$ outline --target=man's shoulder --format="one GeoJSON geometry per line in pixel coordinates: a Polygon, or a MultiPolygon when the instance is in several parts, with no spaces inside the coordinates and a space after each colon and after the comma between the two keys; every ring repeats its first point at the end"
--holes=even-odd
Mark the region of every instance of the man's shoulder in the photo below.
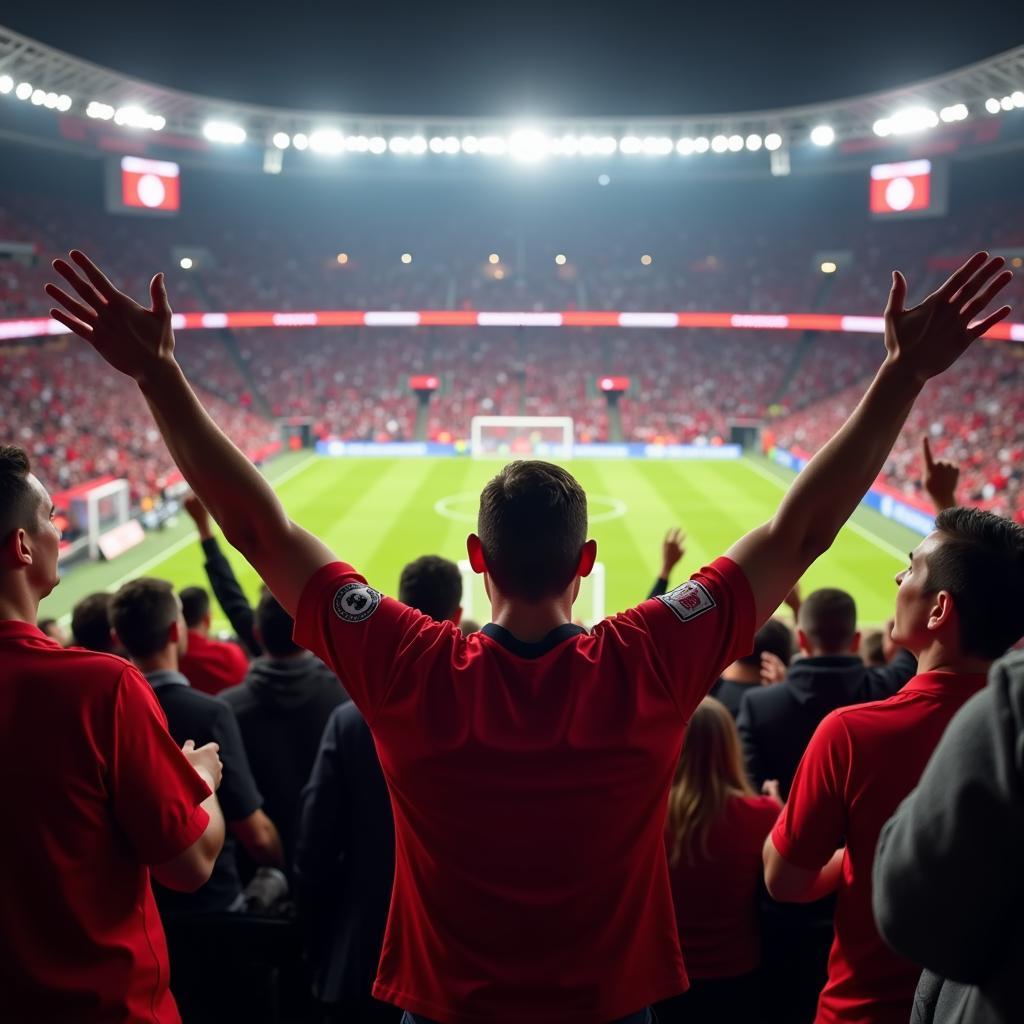
{"type": "Polygon", "coordinates": [[[38,665],[39,675],[55,674],[61,677],[74,677],[77,685],[87,686],[115,686],[125,674],[135,677],[138,673],[131,662],[117,655],[99,652],[79,647],[60,648],[55,646],[34,652],[30,655],[38,665]]]}

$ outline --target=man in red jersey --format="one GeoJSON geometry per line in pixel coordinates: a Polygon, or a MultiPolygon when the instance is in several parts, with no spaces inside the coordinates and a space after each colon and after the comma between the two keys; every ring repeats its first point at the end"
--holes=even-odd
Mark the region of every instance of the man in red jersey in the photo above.
{"type": "Polygon", "coordinates": [[[216,746],[177,748],[149,685],[129,663],[115,656],[59,646],[35,627],[39,602],[56,586],[59,538],[49,494],[30,472],[29,459],[20,448],[0,445],[0,772],[8,782],[0,796],[0,816],[8,828],[0,849],[0,873],[5,886],[0,906],[0,1019],[6,1022],[178,1022],[179,1014],[169,990],[167,947],[150,886],[150,874],[169,887],[184,891],[198,888],[208,877],[223,840],[223,823],[215,795],[221,769],[216,746]]]}
{"type": "Polygon", "coordinates": [[[764,848],[765,873],[769,891],[777,899],[802,903],[838,890],[834,940],[829,962],[829,977],[818,1003],[817,1024],[904,1024],[910,1018],[920,967],[892,952],[879,935],[872,912],[872,868],[880,830],[919,779],[946,726],[963,704],[983,687],[990,664],[1024,633],[1024,527],[979,509],[953,508],[940,512],[933,531],[911,554],[909,567],[897,575],[898,590],[893,640],[918,657],[918,671],[893,698],[832,711],[817,729],[796,772],[788,803],[764,848]]]}
{"type": "Polygon", "coordinates": [[[209,593],[202,587],[194,586],[182,589],[179,595],[188,634],[187,649],[180,659],[179,669],[194,689],[212,696],[241,683],[249,670],[249,659],[238,644],[209,637],[212,619],[209,593]]]}
{"type": "Polygon", "coordinates": [[[773,518],[675,590],[583,632],[572,624],[572,604],[596,557],[596,543],[587,539],[586,495],[567,471],[538,461],[509,465],[483,490],[477,534],[468,537],[469,561],[483,576],[492,606],[492,624],[470,637],[382,595],[310,533],[289,520],[270,485],[222,433],[197,400],[175,359],[171,314],[162,276],[153,278],[149,310],[118,291],[84,253],[53,264],[79,298],[49,284],[46,292],[64,307],[51,314],[137,382],[181,472],[232,542],[296,619],[296,638],[338,671],[373,732],[395,811],[396,875],[390,916],[374,995],[424,1019],[456,1024],[500,1020],[581,1024],[647,1017],[651,1003],[686,990],[687,981],[674,923],[663,837],[667,798],[688,716],[726,665],[749,651],[756,628],[778,607],[810,563],[827,548],[877,475],[923,383],[946,368],[1008,308],[971,323],[1012,277],[980,252],[920,306],[905,310],[906,282],[896,273],[886,317],[886,359],[856,412],[796,481],[773,518]]]}

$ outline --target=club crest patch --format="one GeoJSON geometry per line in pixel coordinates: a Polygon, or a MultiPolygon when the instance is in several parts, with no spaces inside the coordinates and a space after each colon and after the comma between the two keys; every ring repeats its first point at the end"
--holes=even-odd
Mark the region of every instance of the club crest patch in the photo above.
{"type": "Polygon", "coordinates": [[[362,622],[371,616],[381,603],[381,594],[368,585],[354,582],[350,582],[342,586],[336,593],[333,600],[333,609],[336,615],[344,621],[352,623],[362,622]]]}
{"type": "Polygon", "coordinates": [[[700,583],[694,580],[690,580],[668,593],[657,597],[682,621],[689,621],[715,608],[716,604],[707,589],[700,583]]]}

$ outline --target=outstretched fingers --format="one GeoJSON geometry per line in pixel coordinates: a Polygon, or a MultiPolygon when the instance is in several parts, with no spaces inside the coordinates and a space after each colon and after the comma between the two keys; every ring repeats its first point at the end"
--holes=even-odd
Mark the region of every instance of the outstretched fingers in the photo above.
{"type": "Polygon", "coordinates": [[[906,280],[900,271],[894,270],[892,276],[892,284],[887,304],[884,312],[887,317],[904,312],[908,288],[906,280]]]}
{"type": "Polygon", "coordinates": [[[987,262],[964,284],[962,288],[950,298],[950,304],[956,308],[960,308],[973,299],[981,288],[999,271],[1004,267],[1005,261],[1003,257],[997,256],[987,262]]]}
{"type": "Polygon", "coordinates": [[[93,331],[90,326],[73,316],[57,308],[50,308],[49,313],[50,317],[65,326],[73,333],[85,340],[91,342],[92,340],[93,331]]]}
{"type": "Polygon", "coordinates": [[[981,251],[976,253],[961,265],[934,294],[940,297],[945,301],[949,301],[966,283],[977,270],[985,264],[988,258],[988,252],[981,251]]]}
{"type": "Polygon", "coordinates": [[[980,314],[1003,288],[1013,279],[1012,271],[1006,270],[994,278],[985,290],[979,295],[967,302],[961,310],[961,314],[968,323],[980,314]]]}
{"type": "Polygon", "coordinates": [[[1010,314],[1011,310],[1011,306],[1003,306],[992,313],[977,323],[972,325],[968,330],[968,337],[972,341],[982,336],[996,324],[1002,320],[1010,314]]]}
{"type": "Polygon", "coordinates": [[[82,252],[78,250],[72,250],[70,254],[73,261],[78,265],[95,288],[108,302],[119,294],[117,290],[109,280],[89,258],[82,252]]]}
{"type": "Polygon", "coordinates": [[[78,301],[56,285],[47,282],[44,289],[47,295],[62,305],[76,317],[87,324],[92,324],[97,318],[97,312],[92,308],[78,301]]]}
{"type": "Polygon", "coordinates": [[[105,305],[106,301],[93,285],[79,274],[76,269],[63,259],[55,259],[52,264],[53,268],[62,276],[87,305],[97,311],[105,305]]]}

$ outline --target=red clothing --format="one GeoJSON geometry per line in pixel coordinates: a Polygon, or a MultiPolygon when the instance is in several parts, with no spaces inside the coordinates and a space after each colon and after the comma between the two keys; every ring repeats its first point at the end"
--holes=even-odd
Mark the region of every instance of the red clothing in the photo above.
{"type": "MultiPolygon", "coordinates": [[[[746,797],[736,796],[729,800],[720,816],[709,828],[706,860],[697,853],[692,864],[683,854],[669,870],[678,931],[688,974],[694,979],[716,979],[731,978],[754,971],[761,963],[760,925],[758,895],[762,874],[762,847],[782,808],[774,798],[757,796],[746,797]]],[[[666,847],[670,856],[676,837],[666,832],[666,847]]]]}
{"type": "Polygon", "coordinates": [[[818,727],[797,770],[789,800],[771,836],[781,857],[804,868],[821,868],[844,842],[846,847],[835,918],[835,939],[830,956],[829,977],[819,1001],[816,1022],[825,1024],[907,1024],[921,968],[894,954],[879,936],[873,918],[871,877],[875,850],[881,828],[915,786],[948,723],[964,703],[985,685],[986,676],[930,671],[913,677],[897,694],[887,700],[839,709],[829,714],[818,727]]]}
{"type": "Polygon", "coordinates": [[[165,718],[149,685],[132,665],[117,657],[61,647],[29,623],[0,620],[0,774],[6,780],[0,802],[6,837],[0,845],[0,949],[0,1019],[7,1021],[179,1022],[179,1016],[168,986],[167,945],[152,894],[147,866],[168,861],[189,847],[205,830],[209,818],[200,805],[210,792],[167,733],[165,718]]]}
{"type": "Polygon", "coordinates": [[[589,633],[571,625],[560,626],[541,643],[523,644],[495,625],[465,637],[452,623],[434,621],[371,588],[343,562],[322,567],[305,588],[296,617],[295,638],[343,676],[346,688],[371,727],[393,802],[397,872],[374,996],[447,1024],[529,1020],[535,1024],[610,1021],[685,990],[687,983],[672,907],[663,837],[668,794],[688,718],[723,667],[752,648],[755,610],[750,586],[734,562],[721,559],[676,590],[599,624],[589,633]]]}
{"type": "Polygon", "coordinates": [[[188,650],[180,659],[179,670],[189,681],[193,688],[213,696],[225,689],[239,684],[244,680],[249,668],[249,662],[245,653],[237,644],[208,638],[196,630],[188,630],[188,650]]]}

